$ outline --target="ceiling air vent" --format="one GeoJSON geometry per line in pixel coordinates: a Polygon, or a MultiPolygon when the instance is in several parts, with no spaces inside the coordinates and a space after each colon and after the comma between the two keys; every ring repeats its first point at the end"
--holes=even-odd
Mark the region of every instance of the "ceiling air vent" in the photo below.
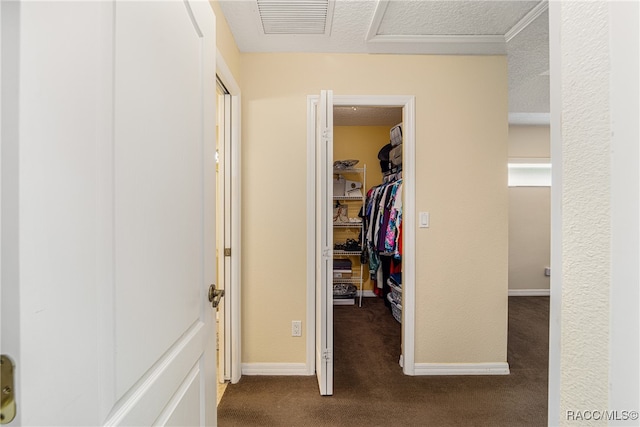
{"type": "Polygon", "coordinates": [[[258,10],[264,34],[287,34],[291,35],[304,34],[329,34],[331,26],[331,19],[333,11],[333,1],[325,0],[257,0],[258,10]]]}

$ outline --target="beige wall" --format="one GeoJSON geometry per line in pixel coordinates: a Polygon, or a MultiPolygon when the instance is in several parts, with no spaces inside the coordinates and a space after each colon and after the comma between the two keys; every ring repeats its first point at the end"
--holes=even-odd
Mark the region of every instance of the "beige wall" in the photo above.
{"type": "Polygon", "coordinates": [[[230,30],[229,26],[217,0],[210,0],[210,3],[216,17],[216,43],[217,47],[234,77],[236,83],[241,84],[240,79],[240,53],[235,42],[235,40],[230,30]]]}
{"type": "MultiPolygon", "coordinates": [[[[544,268],[550,266],[550,187],[509,187],[509,289],[515,290],[532,289],[549,289],[550,283],[550,278],[544,275],[544,268]]],[[[509,125],[509,158],[550,158],[550,145],[549,126],[531,126],[509,125]]]]}
{"type": "Polygon", "coordinates": [[[322,88],[333,89],[336,95],[416,95],[416,208],[431,213],[431,228],[419,229],[417,237],[416,326],[416,362],[506,362],[507,314],[507,196],[506,175],[507,147],[507,75],[506,58],[497,56],[434,56],[311,54],[243,54],[241,64],[243,88],[243,318],[243,363],[305,363],[305,338],[290,337],[291,321],[306,318],[306,111],[307,96],[319,93],[322,88]]]}
{"type": "Polygon", "coordinates": [[[544,275],[544,269],[550,265],[550,187],[509,187],[509,290],[548,290],[550,285],[550,278],[544,275]]]}
{"type": "Polygon", "coordinates": [[[366,186],[367,190],[372,187],[382,183],[382,174],[380,164],[378,158],[378,153],[383,146],[389,143],[391,126],[334,126],[334,159],[358,159],[359,163],[355,167],[367,166],[366,186]]]}
{"type": "Polygon", "coordinates": [[[549,125],[542,125],[538,126],[528,125],[510,125],[508,135],[509,139],[508,152],[509,158],[550,158],[550,129],[549,125]]]}

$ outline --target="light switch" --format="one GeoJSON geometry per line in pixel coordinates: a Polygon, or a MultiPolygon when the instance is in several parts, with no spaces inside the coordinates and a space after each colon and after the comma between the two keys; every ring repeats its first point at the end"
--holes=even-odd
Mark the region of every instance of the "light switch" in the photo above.
{"type": "Polygon", "coordinates": [[[420,212],[419,215],[419,227],[422,228],[428,228],[429,226],[429,212],[420,212]]]}

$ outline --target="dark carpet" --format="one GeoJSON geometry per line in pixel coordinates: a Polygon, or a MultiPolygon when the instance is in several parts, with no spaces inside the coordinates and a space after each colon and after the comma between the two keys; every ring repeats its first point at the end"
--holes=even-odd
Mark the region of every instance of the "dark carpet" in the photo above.
{"type": "Polygon", "coordinates": [[[461,426],[519,427],[547,425],[547,397],[549,297],[509,297],[508,360],[511,374],[503,376],[404,376],[398,363],[400,352],[400,324],[395,321],[380,298],[364,298],[362,306],[334,306],[334,396],[320,396],[315,376],[292,377],[258,376],[243,376],[239,383],[228,386],[218,407],[218,425],[222,427],[243,426],[461,426]]]}

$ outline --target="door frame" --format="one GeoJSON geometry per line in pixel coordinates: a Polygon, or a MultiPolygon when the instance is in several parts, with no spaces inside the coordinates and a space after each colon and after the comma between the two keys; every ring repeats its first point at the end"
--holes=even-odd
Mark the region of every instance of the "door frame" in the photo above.
{"type": "MultiPolygon", "coordinates": [[[[230,216],[224,218],[231,224],[224,224],[224,228],[230,227],[230,246],[232,250],[232,255],[230,261],[229,272],[231,279],[229,283],[225,283],[225,311],[224,334],[227,339],[225,350],[229,354],[224,357],[230,361],[230,382],[235,384],[241,379],[241,367],[241,292],[241,209],[241,89],[218,48],[216,54],[216,72],[220,80],[228,90],[231,100],[230,112],[231,116],[231,125],[230,134],[231,138],[230,153],[225,153],[224,159],[228,159],[230,154],[231,161],[225,169],[230,166],[230,178],[231,189],[230,206],[231,212],[230,216]]],[[[225,257],[221,257],[223,263],[225,257]]]]}
{"type": "MultiPolygon", "coordinates": [[[[230,165],[227,165],[229,159],[231,130],[231,98],[226,87],[216,73],[216,102],[217,106],[216,119],[217,130],[216,151],[216,255],[217,274],[215,285],[224,292],[231,282],[230,269],[231,256],[227,256],[225,249],[231,247],[230,239],[231,235],[230,230],[230,182],[229,175],[230,165]]],[[[230,379],[231,354],[230,347],[230,337],[227,332],[231,311],[226,307],[228,298],[221,298],[216,311],[217,377],[218,383],[224,383],[230,379]]]]}
{"type": "MultiPolygon", "coordinates": [[[[402,351],[400,363],[405,375],[415,375],[415,276],[416,256],[415,233],[416,229],[415,196],[415,152],[416,148],[415,137],[415,95],[337,95],[333,94],[333,106],[374,106],[399,107],[403,109],[403,175],[405,179],[403,185],[403,246],[405,255],[403,257],[403,287],[402,340],[402,351]]],[[[316,246],[315,226],[316,218],[316,185],[315,181],[316,167],[316,111],[319,100],[319,95],[308,95],[307,101],[307,259],[306,344],[306,370],[309,375],[315,374],[315,272],[316,246]]]]}

